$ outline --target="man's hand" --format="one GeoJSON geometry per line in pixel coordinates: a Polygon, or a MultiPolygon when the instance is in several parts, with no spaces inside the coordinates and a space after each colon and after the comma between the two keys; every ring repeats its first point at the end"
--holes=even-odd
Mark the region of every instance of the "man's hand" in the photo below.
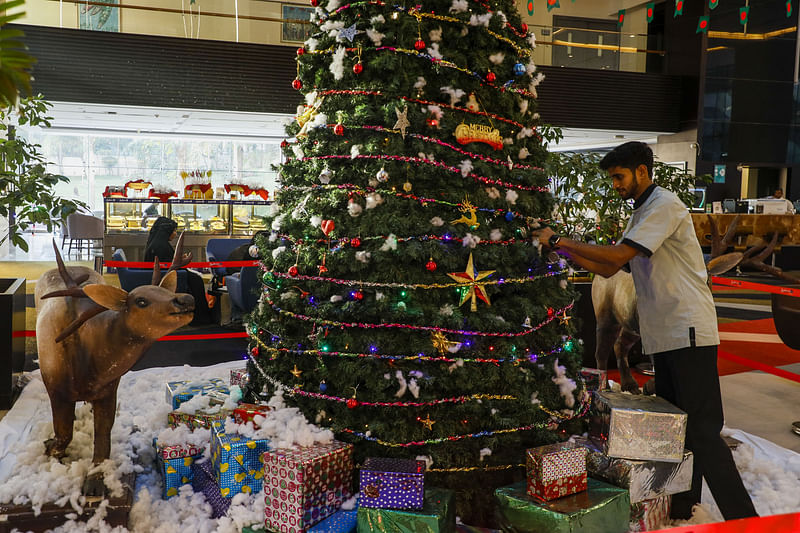
{"type": "Polygon", "coordinates": [[[549,248],[549,238],[556,233],[549,227],[545,227],[545,228],[531,232],[532,238],[538,238],[540,244],[544,246],[549,248]]]}

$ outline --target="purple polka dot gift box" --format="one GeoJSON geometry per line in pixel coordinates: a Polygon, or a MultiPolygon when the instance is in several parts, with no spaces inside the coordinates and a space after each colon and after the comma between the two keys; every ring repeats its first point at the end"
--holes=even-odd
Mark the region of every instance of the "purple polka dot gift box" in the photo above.
{"type": "Polygon", "coordinates": [[[360,473],[360,506],[370,508],[401,509],[423,509],[425,462],[416,460],[381,458],[366,458],[360,473]]]}

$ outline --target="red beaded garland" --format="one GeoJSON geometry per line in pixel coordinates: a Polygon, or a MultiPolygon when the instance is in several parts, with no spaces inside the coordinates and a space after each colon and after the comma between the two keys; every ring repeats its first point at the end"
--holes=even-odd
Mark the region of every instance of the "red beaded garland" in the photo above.
{"type": "Polygon", "coordinates": [[[492,71],[488,72],[486,76],[486,80],[490,83],[492,83],[496,80],[496,76],[492,71]]]}
{"type": "Polygon", "coordinates": [[[419,51],[423,50],[426,46],[425,42],[421,39],[418,39],[414,44],[415,49],[419,51]]]}
{"type": "Polygon", "coordinates": [[[302,81],[297,78],[295,78],[292,83],[292,87],[296,90],[300,90],[302,87],[302,81]]]}
{"type": "Polygon", "coordinates": [[[351,239],[350,243],[352,247],[356,248],[360,246],[361,244],[361,239],[357,237],[356,237],[352,239],[351,239]]]}
{"type": "Polygon", "coordinates": [[[299,271],[297,265],[293,265],[293,266],[289,268],[288,273],[291,277],[297,276],[299,271]]]}
{"type": "Polygon", "coordinates": [[[343,136],[344,132],[344,126],[341,124],[336,124],[333,129],[335,135],[343,136]]]}

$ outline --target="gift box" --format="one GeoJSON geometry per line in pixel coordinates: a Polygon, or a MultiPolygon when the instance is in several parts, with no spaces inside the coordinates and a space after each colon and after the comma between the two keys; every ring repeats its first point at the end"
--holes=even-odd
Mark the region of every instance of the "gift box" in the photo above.
{"type": "Polygon", "coordinates": [[[238,434],[225,432],[224,422],[214,422],[212,427],[211,454],[215,481],[219,486],[222,495],[227,498],[231,498],[239,493],[255,493],[261,491],[263,482],[263,474],[261,458],[263,453],[269,449],[269,441],[265,439],[249,439],[238,434]]]}
{"type": "Polygon", "coordinates": [[[303,531],[335,513],[344,502],[352,496],[351,491],[353,464],[353,445],[333,441],[329,443],[288,449],[269,450],[263,456],[265,505],[265,524],[268,529],[279,531],[303,531]]]}
{"type": "Polygon", "coordinates": [[[691,451],[684,450],[683,460],[679,463],[674,463],[658,461],[643,461],[609,457],[605,454],[599,446],[589,439],[578,437],[573,437],[574,442],[587,448],[586,462],[588,475],[607,482],[619,487],[628,489],[631,503],[635,503],[656,498],[663,495],[674,494],[691,490],[693,464],[693,455],[691,451]]]}
{"type": "Polygon", "coordinates": [[[308,529],[308,533],[355,533],[357,529],[357,508],[350,510],[339,510],[332,515],[312,527],[308,529]]]}
{"type": "Polygon", "coordinates": [[[158,465],[158,469],[162,477],[163,484],[162,497],[167,499],[178,494],[178,490],[181,485],[188,484],[192,482],[194,474],[192,470],[192,466],[196,460],[202,457],[203,449],[190,445],[176,445],[164,446],[158,445],[154,438],[154,441],[157,452],[156,456],[158,465]],[[196,452],[191,455],[188,452],[196,452]]]}
{"type": "Polygon", "coordinates": [[[496,489],[494,494],[497,505],[497,517],[501,531],[512,533],[533,532],[562,533],[624,533],[628,531],[630,519],[630,504],[627,490],[590,478],[587,484],[587,490],[558,499],[547,501],[538,501],[527,496],[525,481],[496,489]]]}
{"type": "Polygon", "coordinates": [[[584,447],[570,442],[561,442],[530,449],[526,451],[527,482],[527,492],[529,496],[545,500],[555,499],[586,490],[587,484],[586,455],[588,450],[584,447]]]}
{"type": "Polygon", "coordinates": [[[580,372],[581,377],[584,382],[586,391],[590,392],[603,390],[607,385],[607,371],[591,368],[583,367],[580,372]]]}
{"type": "Polygon", "coordinates": [[[366,458],[360,473],[360,506],[370,508],[413,509],[423,509],[425,462],[416,460],[381,458],[366,458]]]}
{"type": "Polygon", "coordinates": [[[447,490],[435,488],[429,488],[424,491],[422,510],[368,508],[360,505],[357,514],[357,533],[415,533],[419,532],[430,533],[454,533],[456,529],[454,492],[447,490]]]}
{"type": "Polygon", "coordinates": [[[211,518],[215,519],[225,515],[231,503],[231,500],[222,496],[220,487],[215,480],[212,465],[210,461],[196,462],[192,465],[193,478],[192,485],[194,492],[201,493],[205,496],[206,500],[212,508],[212,513],[211,518]]]}
{"type": "Polygon", "coordinates": [[[602,446],[603,451],[609,456],[629,459],[673,462],[680,463],[684,457],[684,443],[687,419],[686,413],[660,397],[602,391],[595,393],[594,411],[590,424],[590,436],[602,446]]]}
{"type": "Polygon", "coordinates": [[[236,385],[243,389],[249,381],[249,374],[246,368],[240,368],[236,369],[230,369],[230,378],[229,382],[231,386],[236,385]]]}
{"type": "Polygon", "coordinates": [[[211,429],[215,421],[223,422],[230,412],[226,410],[220,410],[215,413],[209,413],[205,411],[199,410],[193,414],[177,411],[171,411],[168,415],[168,424],[172,429],[182,425],[188,427],[193,430],[198,428],[211,429]]]}
{"type": "Polygon", "coordinates": [[[631,518],[629,526],[629,533],[635,533],[651,531],[663,528],[670,520],[669,516],[671,503],[671,495],[663,495],[659,497],[639,502],[632,504],[631,511],[631,518]]]}
{"type": "Polygon", "coordinates": [[[233,416],[236,423],[241,424],[251,422],[257,430],[260,426],[255,423],[254,418],[257,414],[266,418],[268,412],[272,410],[271,406],[246,403],[241,403],[233,411],[233,416]]]}
{"type": "Polygon", "coordinates": [[[213,378],[208,380],[190,381],[180,381],[168,382],[166,388],[166,399],[173,409],[177,409],[182,403],[197,395],[207,395],[212,391],[216,391],[222,393],[227,397],[229,394],[229,389],[220,378],[213,378]]]}

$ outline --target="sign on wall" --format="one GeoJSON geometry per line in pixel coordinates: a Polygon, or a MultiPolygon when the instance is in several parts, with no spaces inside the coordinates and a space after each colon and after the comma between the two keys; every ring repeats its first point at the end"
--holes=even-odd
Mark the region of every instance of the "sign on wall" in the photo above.
{"type": "Polygon", "coordinates": [[[720,164],[718,165],[714,165],[713,183],[725,183],[726,169],[725,165],[720,164]]]}

